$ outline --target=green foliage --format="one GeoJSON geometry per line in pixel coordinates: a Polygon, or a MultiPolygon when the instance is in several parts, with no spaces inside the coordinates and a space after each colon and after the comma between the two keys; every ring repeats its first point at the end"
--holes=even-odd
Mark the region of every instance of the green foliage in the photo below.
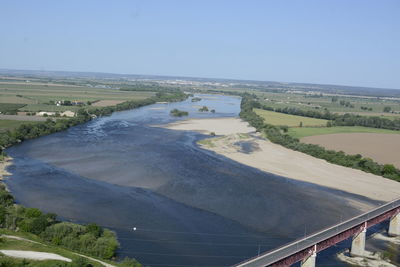
{"type": "Polygon", "coordinates": [[[92,223],[87,225],[86,226],[86,232],[91,234],[96,237],[100,237],[103,232],[103,231],[102,227],[101,227],[94,223],[92,223]]]}
{"type": "Polygon", "coordinates": [[[208,112],[209,110],[207,106],[204,106],[198,109],[200,110],[198,111],[203,112],[208,112]]]}
{"type": "Polygon", "coordinates": [[[78,258],[72,262],[71,266],[74,267],[90,267],[92,266],[86,258],[80,257],[78,258]]]}
{"type": "Polygon", "coordinates": [[[40,235],[44,240],[63,247],[102,258],[108,259],[114,256],[115,252],[119,245],[114,232],[112,232],[94,224],[90,224],[86,226],[79,225],[66,222],[62,222],[50,226],[40,235]]]}
{"type": "Polygon", "coordinates": [[[23,107],[27,105],[26,104],[22,104],[6,103],[0,103],[0,113],[3,114],[7,114],[12,115],[17,114],[18,109],[23,107]]]}
{"type": "Polygon", "coordinates": [[[5,207],[13,204],[14,203],[14,199],[12,195],[7,192],[5,187],[4,184],[1,184],[0,187],[0,205],[3,207],[5,207]]]}
{"type": "Polygon", "coordinates": [[[391,113],[391,107],[389,106],[385,106],[383,110],[383,112],[389,113],[390,111],[391,113]]]}
{"type": "Polygon", "coordinates": [[[177,117],[188,116],[189,113],[187,111],[183,111],[176,109],[174,109],[170,111],[170,115],[173,116],[177,117]]]}
{"type": "Polygon", "coordinates": [[[26,217],[29,218],[34,218],[38,217],[42,215],[42,213],[39,209],[35,208],[26,208],[25,211],[26,217]]]}
{"type": "Polygon", "coordinates": [[[141,267],[141,263],[140,265],[136,260],[129,258],[125,257],[127,258],[125,258],[120,262],[119,266],[122,267],[141,267]]]}

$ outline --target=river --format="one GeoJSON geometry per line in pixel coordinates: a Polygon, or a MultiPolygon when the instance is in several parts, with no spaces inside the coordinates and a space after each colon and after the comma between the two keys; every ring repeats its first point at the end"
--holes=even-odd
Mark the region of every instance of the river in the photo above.
{"type": "Polygon", "coordinates": [[[233,264],[337,222],[361,213],[349,204],[349,200],[356,196],[260,171],[199,148],[196,142],[206,136],[198,133],[172,130],[152,126],[184,119],[169,116],[170,110],[176,108],[189,111],[189,118],[236,117],[240,111],[240,98],[232,96],[212,95],[195,95],[203,99],[199,102],[191,102],[190,98],[181,102],[164,104],[160,103],[128,111],[118,112],[106,117],[102,117],[59,133],[24,142],[8,149],[7,153],[14,158],[14,164],[7,169],[13,174],[5,181],[18,202],[26,206],[35,207],[58,214],[62,219],[81,223],[94,222],[117,231],[121,247],[118,252],[119,257],[129,256],[136,258],[146,266],[224,266],[233,264]],[[197,107],[204,105],[217,112],[199,112],[197,107]]]}

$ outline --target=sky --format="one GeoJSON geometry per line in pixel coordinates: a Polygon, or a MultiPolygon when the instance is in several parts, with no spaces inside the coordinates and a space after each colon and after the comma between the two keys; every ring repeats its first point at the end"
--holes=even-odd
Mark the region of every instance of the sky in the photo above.
{"type": "Polygon", "coordinates": [[[103,72],[129,74],[165,75],[274,81],[332,84],[400,89],[400,0],[259,0],[180,0],[152,0],[138,1],[108,0],[48,0],[0,0],[0,68],[17,69],[103,72]]]}

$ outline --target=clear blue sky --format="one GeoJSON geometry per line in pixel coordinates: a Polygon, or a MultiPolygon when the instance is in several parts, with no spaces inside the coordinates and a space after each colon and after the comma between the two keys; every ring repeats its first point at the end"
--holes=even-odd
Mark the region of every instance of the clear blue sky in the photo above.
{"type": "Polygon", "coordinates": [[[300,1],[278,0],[272,1],[196,0],[125,1],[75,0],[56,1],[28,0],[1,0],[0,5],[0,68],[107,72],[118,73],[170,75],[320,83],[396,88],[400,88],[400,0],[331,0],[300,1]]]}

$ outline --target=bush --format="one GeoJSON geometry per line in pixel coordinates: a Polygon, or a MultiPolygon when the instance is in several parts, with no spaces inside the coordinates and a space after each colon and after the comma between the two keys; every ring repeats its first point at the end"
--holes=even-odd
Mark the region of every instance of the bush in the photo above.
{"type": "Polygon", "coordinates": [[[79,225],[66,222],[60,222],[49,227],[40,235],[43,239],[56,245],[60,245],[69,249],[78,251],[84,253],[103,258],[108,259],[114,256],[115,252],[119,245],[114,232],[106,230],[95,224],[90,224],[86,226],[79,225]]]}
{"type": "Polygon", "coordinates": [[[125,257],[127,258],[125,258],[120,262],[119,266],[122,267],[139,267],[143,266],[136,261],[136,260],[129,258],[125,257]]]}

